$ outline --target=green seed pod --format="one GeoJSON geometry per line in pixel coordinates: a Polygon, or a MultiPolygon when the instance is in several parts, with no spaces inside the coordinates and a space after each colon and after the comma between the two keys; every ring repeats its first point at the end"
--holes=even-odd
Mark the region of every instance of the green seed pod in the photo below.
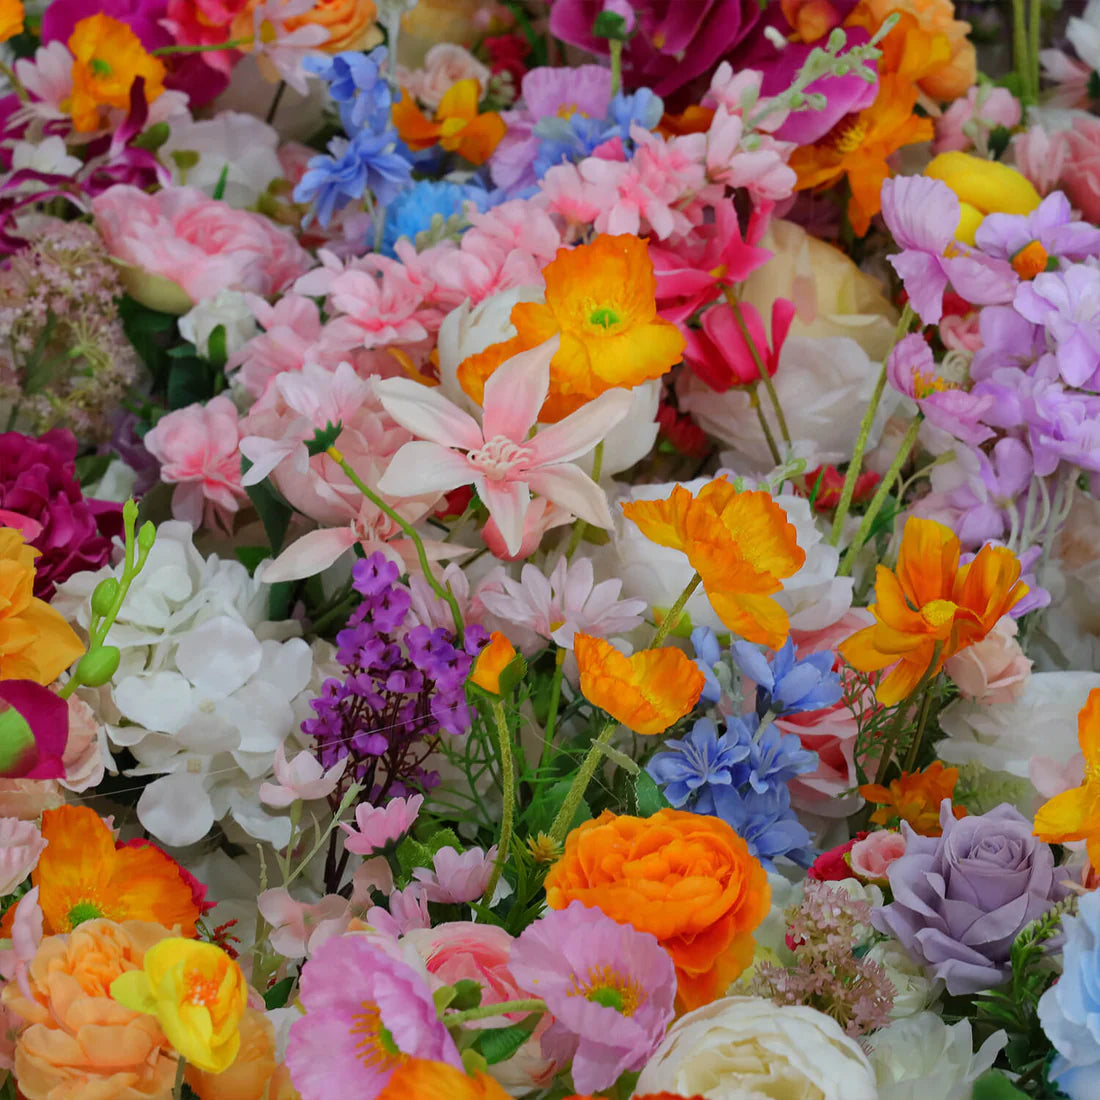
{"type": "Polygon", "coordinates": [[[120,659],[120,650],[113,646],[103,646],[85,654],[78,663],[75,674],[81,684],[90,687],[99,687],[109,682],[119,667],[120,659]]]}
{"type": "Polygon", "coordinates": [[[107,577],[97,585],[92,594],[91,603],[92,610],[96,615],[101,617],[110,614],[119,591],[119,581],[113,577],[107,577]]]}

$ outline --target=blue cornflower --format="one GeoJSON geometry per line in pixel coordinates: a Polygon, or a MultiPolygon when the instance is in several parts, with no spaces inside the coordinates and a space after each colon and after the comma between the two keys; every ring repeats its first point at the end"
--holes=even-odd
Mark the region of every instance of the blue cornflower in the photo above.
{"type": "Polygon", "coordinates": [[[736,641],[730,646],[734,661],[744,674],[757,684],[756,710],[761,717],[770,711],[775,716],[818,710],[834,705],[842,698],[843,690],[839,675],[833,671],[834,655],[828,651],[813,653],[801,659],[796,658],[793,641],[789,638],[769,662],[760,649],[744,641],[736,641]]]}
{"type": "Polygon", "coordinates": [[[659,123],[664,113],[663,100],[647,88],[640,88],[630,94],[617,93],[611,101],[609,113],[611,123],[624,141],[629,140],[631,125],[638,125],[647,130],[654,130],[659,123]]]}
{"type": "Polygon", "coordinates": [[[473,202],[481,212],[493,205],[494,195],[482,188],[468,184],[459,184],[448,181],[421,180],[393,199],[387,207],[384,236],[383,253],[393,256],[393,247],[400,238],[406,237],[415,244],[417,234],[430,228],[434,216],[438,213],[444,220],[463,213],[467,202],[473,202]]]}
{"type": "Polygon", "coordinates": [[[814,770],[819,762],[816,753],[803,749],[800,738],[795,734],[784,734],[772,723],[761,729],[755,713],[740,717],[732,717],[727,720],[727,735],[737,743],[747,745],[749,749],[747,760],[747,784],[759,794],[785,785],[794,777],[814,770]]]}
{"type": "Polygon", "coordinates": [[[746,782],[747,770],[743,763],[750,755],[750,747],[725,734],[719,736],[714,722],[705,718],[697,721],[685,739],[668,739],[663,750],[652,757],[647,766],[647,772],[662,789],[665,796],[671,805],[678,808],[694,798],[692,809],[697,812],[714,814],[713,787],[732,788],[746,782]]]}
{"type": "Polygon", "coordinates": [[[715,788],[716,809],[712,813],[729,824],[746,843],[750,851],[767,869],[772,869],[774,860],[782,856],[804,867],[812,863],[814,856],[810,834],[798,820],[791,807],[789,793],[785,786],[760,793],[752,790],[740,791],[730,788],[715,788]]]}
{"type": "Polygon", "coordinates": [[[367,55],[354,51],[345,51],[330,58],[318,57],[306,59],[303,66],[328,84],[331,98],[338,104],[342,122],[348,134],[353,135],[365,128],[377,132],[385,130],[389,125],[392,96],[391,90],[381,71],[387,56],[386,47],[379,47],[367,55]]]}
{"type": "Polygon", "coordinates": [[[691,633],[690,638],[696,657],[695,663],[704,677],[705,683],[700,699],[707,703],[716,703],[722,698],[722,689],[714,670],[722,659],[722,651],[715,632],[709,627],[695,627],[691,633]]]}

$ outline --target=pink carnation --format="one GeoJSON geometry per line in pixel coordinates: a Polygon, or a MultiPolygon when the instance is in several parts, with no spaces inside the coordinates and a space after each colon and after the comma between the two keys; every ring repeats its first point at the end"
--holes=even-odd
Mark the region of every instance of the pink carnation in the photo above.
{"type": "Polygon", "coordinates": [[[252,398],[262,397],[273,377],[285,371],[299,371],[310,358],[321,334],[322,326],[319,309],[314,301],[296,293],[287,293],[272,306],[258,295],[248,295],[248,303],[256,319],[265,331],[249,340],[230,356],[226,366],[227,372],[239,369],[238,379],[252,398]]]}
{"type": "Polygon", "coordinates": [[[1073,205],[1081,211],[1085,219],[1094,223],[1100,221],[1100,119],[1086,116],[1075,118],[1072,129],[1064,132],[1063,137],[1067,147],[1067,154],[1063,174],[1063,186],[1073,205]]]}

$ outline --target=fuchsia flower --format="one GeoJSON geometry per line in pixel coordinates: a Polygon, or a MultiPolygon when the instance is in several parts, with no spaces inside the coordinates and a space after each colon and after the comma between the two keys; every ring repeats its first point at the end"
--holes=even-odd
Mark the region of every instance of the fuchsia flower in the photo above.
{"type": "Polygon", "coordinates": [[[347,935],[328,940],[305,966],[300,979],[300,1002],[305,1014],[291,1025],[285,1060],[294,1086],[304,1100],[330,1100],[334,1097],[354,1097],[371,1100],[383,1090],[397,1066],[408,1056],[430,1059],[463,1068],[456,1046],[438,1016],[429,986],[416,971],[361,935],[347,935]]]}
{"type": "Polygon", "coordinates": [[[376,807],[366,803],[359,804],[356,808],[356,821],[357,831],[347,824],[341,823],[341,827],[347,835],[345,846],[348,851],[366,856],[384,849],[410,831],[417,817],[424,800],[420,794],[407,797],[393,797],[385,806],[376,807]]]}
{"type": "Polygon", "coordinates": [[[654,936],[615,921],[597,910],[575,901],[563,910],[551,911],[525,929],[513,945],[509,967],[519,988],[545,1000],[554,1019],[542,1042],[544,1056],[565,1063],[572,1059],[573,1082],[579,1091],[588,1092],[610,1088],[622,1073],[641,1069],[660,1042],[674,1016],[676,977],[673,961],[654,936]]]}
{"type": "Polygon", "coordinates": [[[686,341],[684,360],[704,382],[718,392],[725,392],[735,385],[751,385],[761,379],[754,352],[771,376],[777,372],[781,351],[796,313],[795,305],[786,299],[776,298],[772,307],[770,344],[760,315],[750,303],[741,303],[740,307],[751,345],[746,341],[731,306],[725,303],[714,305],[702,314],[702,329],[680,325],[686,341]]]}
{"type": "Polygon", "coordinates": [[[389,416],[420,439],[406,444],[398,451],[377,486],[383,493],[409,496],[446,492],[472,483],[498,525],[509,552],[516,553],[522,544],[532,490],[595,526],[611,529],[612,520],[604,492],[571,461],[590,451],[630,411],[630,392],[617,389],[608,391],[559,422],[528,436],[549,390],[549,364],[559,344],[556,337],[540,346],[512,357],[493,373],[485,386],[482,425],[439,392],[408,379],[395,378],[377,382],[376,393],[389,416]]]}
{"type": "Polygon", "coordinates": [[[276,750],[274,760],[274,772],[277,783],[264,782],[260,785],[259,796],[266,804],[277,807],[286,807],[299,800],[303,801],[327,797],[333,791],[347,764],[347,757],[343,758],[326,771],[311,752],[305,751],[298,753],[292,761],[287,761],[284,745],[280,745],[276,750]]]}

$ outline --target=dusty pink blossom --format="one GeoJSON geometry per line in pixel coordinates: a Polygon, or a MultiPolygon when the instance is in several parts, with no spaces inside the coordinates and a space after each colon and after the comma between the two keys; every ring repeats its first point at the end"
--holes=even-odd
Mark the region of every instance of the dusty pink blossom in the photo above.
{"type": "Polygon", "coordinates": [[[1089,116],[1075,118],[1071,129],[1061,134],[1068,150],[1062,175],[1063,187],[1074,206],[1080,210],[1086,220],[1095,223],[1100,221],[1100,119],[1089,116]]]}
{"type": "Polygon", "coordinates": [[[1030,676],[1032,663],[1025,655],[1017,639],[1018,629],[1016,621],[1009,615],[1004,615],[984,639],[950,658],[944,666],[947,675],[954,681],[963,697],[986,706],[1016,701],[1023,692],[1030,676]]]}
{"type": "Polygon", "coordinates": [[[347,835],[345,845],[347,850],[360,855],[370,855],[384,849],[408,832],[416,820],[424,800],[423,795],[414,795],[407,797],[393,797],[385,806],[376,807],[366,803],[359,804],[356,808],[356,829],[342,822],[341,827],[347,835]]]}
{"type": "Polygon", "coordinates": [[[849,864],[854,874],[862,879],[877,882],[886,879],[888,866],[905,853],[906,845],[905,837],[900,833],[887,830],[878,830],[868,834],[864,839],[856,841],[849,851],[849,864]]]}
{"type": "Polygon", "coordinates": [[[314,352],[322,331],[320,312],[315,302],[296,293],[288,293],[272,306],[258,295],[248,295],[247,300],[257,321],[265,330],[248,341],[229,357],[226,367],[227,373],[240,369],[237,377],[248,393],[255,398],[261,397],[274,376],[283,372],[301,370],[307,360],[316,359],[314,352]]]}
{"type": "Polygon", "coordinates": [[[933,152],[964,151],[976,147],[982,152],[987,151],[989,133],[1000,127],[1011,130],[1019,124],[1022,114],[1020,102],[1008,89],[976,85],[970,88],[965,96],[954,101],[936,122],[933,152]]]}
{"type": "Polygon", "coordinates": [[[1063,176],[1069,150],[1062,132],[1049,132],[1039,125],[1034,125],[1012,138],[1011,146],[1016,168],[1031,181],[1041,195],[1047,195],[1058,186],[1063,176]]]}
{"type": "Polygon", "coordinates": [[[480,848],[472,848],[460,854],[452,847],[441,848],[434,856],[432,869],[418,868],[413,871],[414,877],[423,884],[425,896],[431,901],[453,904],[461,904],[473,901],[480,897],[488,884],[496,859],[497,849],[495,845],[487,851],[480,848]]]}
{"type": "Polygon", "coordinates": [[[105,760],[109,758],[104,735],[91,707],[74,694],[68,698],[69,730],[62,762],[65,769],[65,778],[59,782],[67,789],[78,793],[94,787],[102,780],[105,772],[105,760]]]}
{"type": "Polygon", "coordinates": [[[975,352],[983,346],[980,330],[980,311],[975,310],[963,316],[955,314],[944,316],[940,321],[938,327],[941,340],[947,348],[960,351],[975,352]]]}
{"type": "Polygon", "coordinates": [[[766,135],[755,135],[751,150],[745,147],[744,119],[719,105],[707,133],[705,161],[708,178],[732,188],[744,188],[754,202],[775,202],[790,197],[798,177],[786,162],[795,147],[791,142],[783,142],[766,135]]]}
{"type": "Polygon", "coordinates": [[[257,898],[257,906],[261,915],[271,928],[270,937],[271,947],[287,958],[307,958],[330,938],[346,931],[351,918],[350,902],[338,895],[326,895],[313,905],[296,901],[285,888],[280,887],[263,891],[257,898]]]}
{"type": "Polygon", "coordinates": [[[444,42],[432,46],[427,52],[421,67],[412,71],[398,68],[398,80],[401,87],[406,89],[419,101],[434,111],[451,86],[461,80],[474,79],[478,81],[481,92],[485,92],[491,71],[463,46],[444,42]]]}
{"type": "Polygon", "coordinates": [[[277,807],[286,807],[297,801],[324,798],[333,791],[346,766],[347,758],[342,759],[326,771],[311,752],[303,751],[297,754],[292,761],[287,761],[284,745],[280,745],[276,750],[273,764],[276,783],[263,782],[259,788],[259,797],[266,804],[277,807]]]}
{"type": "Polygon", "coordinates": [[[54,809],[64,804],[64,795],[59,783],[53,780],[11,779],[0,779],[0,817],[14,817],[30,821],[37,820],[46,809],[54,809]]]}
{"type": "Polygon", "coordinates": [[[17,886],[23,882],[35,867],[42,852],[48,846],[36,824],[16,818],[0,818],[0,896],[11,894],[17,886]]]}
{"type": "Polygon", "coordinates": [[[370,927],[385,936],[397,938],[417,929],[426,929],[431,926],[426,889],[419,883],[413,882],[402,890],[394,890],[388,895],[387,908],[375,906],[366,911],[365,920],[370,927]]]}
{"type": "Polygon", "coordinates": [[[11,934],[11,948],[0,952],[0,974],[9,980],[17,981],[24,994],[33,999],[27,976],[27,970],[43,938],[44,916],[39,903],[39,887],[35,886],[18,901],[15,911],[11,934]]]}

